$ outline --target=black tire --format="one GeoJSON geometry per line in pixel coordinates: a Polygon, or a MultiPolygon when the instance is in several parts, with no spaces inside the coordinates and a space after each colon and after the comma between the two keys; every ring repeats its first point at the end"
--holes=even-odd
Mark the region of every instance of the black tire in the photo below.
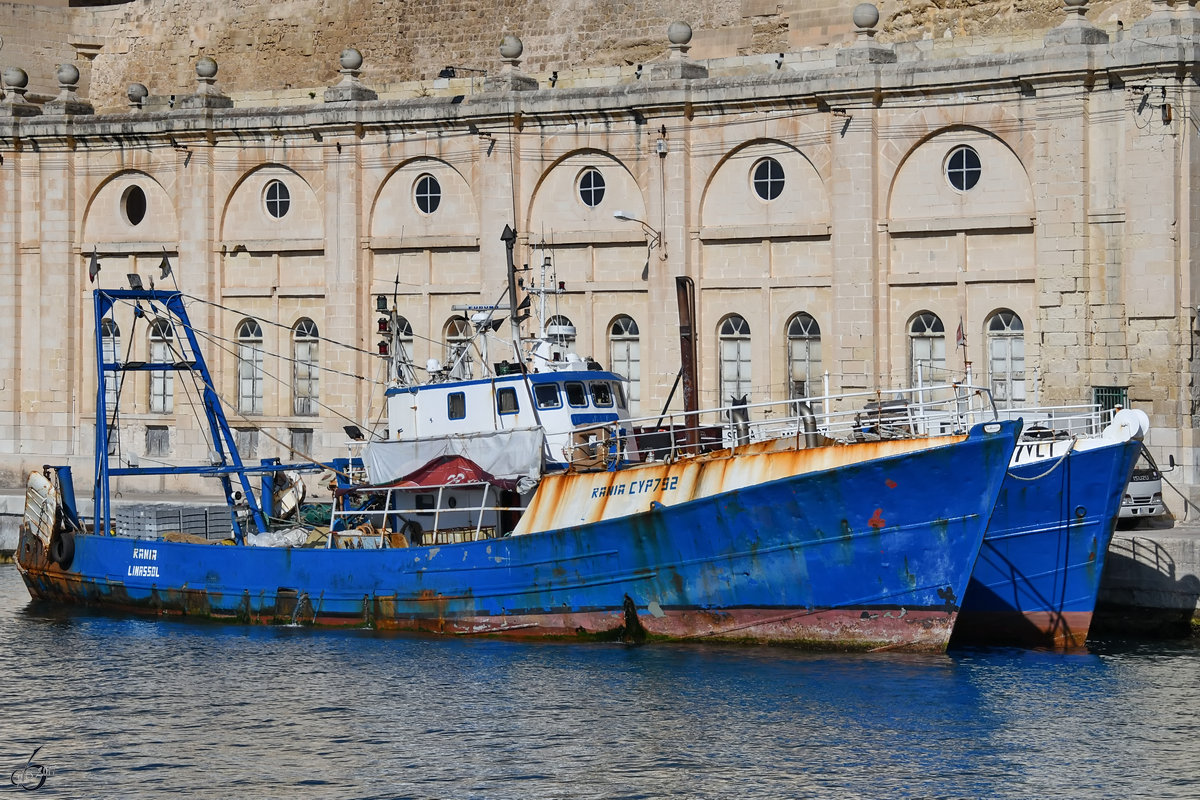
{"type": "Polygon", "coordinates": [[[61,530],[51,543],[49,558],[56,563],[63,569],[68,569],[73,560],[75,549],[74,535],[69,531],[61,530]]]}

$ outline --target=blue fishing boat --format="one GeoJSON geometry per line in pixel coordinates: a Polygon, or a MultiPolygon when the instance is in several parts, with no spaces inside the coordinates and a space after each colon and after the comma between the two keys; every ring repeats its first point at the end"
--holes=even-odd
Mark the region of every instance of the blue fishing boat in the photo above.
{"type": "MultiPolygon", "coordinates": [[[[430,363],[431,383],[391,387],[388,436],[372,437],[361,456],[333,461],[339,484],[327,527],[280,538],[275,505],[297,506],[292,475],[307,464],[243,464],[180,291],[131,288],[94,291],[98,380],[94,511],[90,522],[81,518],[67,467],[32,473],[16,561],[34,599],[147,614],[236,621],[362,626],[454,634],[638,640],[662,638],[785,643],[831,648],[941,650],[946,646],[1019,432],[1017,422],[994,421],[931,436],[818,444],[811,410],[799,403],[792,416],[773,418],[776,435],[752,441],[702,425],[632,427],[617,376],[579,359],[527,356],[515,336],[515,363],[477,380],[430,363]],[[166,466],[109,464],[111,430],[117,423],[108,406],[107,379],[129,370],[190,372],[196,376],[213,452],[204,464],[166,466]],[[230,509],[231,547],[184,535],[143,538],[113,514],[112,480],[166,474],[210,477],[220,483],[230,509]],[[103,323],[121,313],[149,319],[180,337],[185,358],[125,363],[103,346],[103,323]],[[256,492],[253,475],[268,477],[256,492]]],[[[477,323],[481,333],[495,329],[488,312],[477,323]]],[[[510,240],[510,308],[518,308],[513,284],[510,240]]]]}
{"type": "Polygon", "coordinates": [[[1064,435],[1024,439],[1017,444],[963,602],[962,611],[953,635],[953,644],[1028,646],[1070,649],[1084,646],[1098,594],[1106,554],[1113,535],[1122,497],[1149,425],[1145,413],[1130,409],[1119,411],[1098,436],[1083,437],[1064,435]]]}

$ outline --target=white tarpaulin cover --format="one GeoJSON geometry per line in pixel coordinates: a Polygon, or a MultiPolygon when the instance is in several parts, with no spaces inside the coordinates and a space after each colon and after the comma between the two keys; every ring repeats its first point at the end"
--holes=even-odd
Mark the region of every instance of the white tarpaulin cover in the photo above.
{"type": "Polygon", "coordinates": [[[457,435],[406,440],[372,441],[364,448],[363,459],[371,484],[386,484],[407,476],[438,458],[445,456],[460,456],[472,462],[484,471],[501,480],[516,480],[524,476],[537,481],[541,475],[545,437],[542,429],[521,429],[468,435],[457,435]]]}

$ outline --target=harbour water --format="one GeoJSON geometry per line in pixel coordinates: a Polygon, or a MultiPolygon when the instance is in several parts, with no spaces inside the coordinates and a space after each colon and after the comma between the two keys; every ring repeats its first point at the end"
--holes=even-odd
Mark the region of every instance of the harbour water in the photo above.
{"type": "Polygon", "coordinates": [[[0,768],[5,776],[24,765],[33,749],[52,773],[32,797],[409,798],[1193,798],[1200,796],[1200,645],[1192,641],[1099,641],[1080,654],[981,649],[938,655],[805,653],[785,648],[547,644],[387,635],[372,632],[229,626],[70,613],[32,604],[14,566],[0,564],[0,768]]]}

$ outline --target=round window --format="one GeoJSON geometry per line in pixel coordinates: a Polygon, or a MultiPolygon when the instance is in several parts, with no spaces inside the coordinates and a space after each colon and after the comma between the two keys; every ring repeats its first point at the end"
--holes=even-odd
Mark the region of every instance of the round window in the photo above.
{"type": "Polygon", "coordinates": [[[959,191],[967,191],[973,188],[978,182],[981,176],[981,161],[976,151],[968,146],[960,146],[951,151],[946,164],[946,177],[953,188],[959,191]]]}
{"type": "Polygon", "coordinates": [[[290,193],[287,187],[282,181],[272,180],[267,184],[265,192],[265,203],[268,214],[272,217],[278,219],[286,215],[290,208],[290,193]]]}
{"type": "Polygon", "coordinates": [[[761,200],[770,201],[776,199],[781,193],[784,186],[784,173],[782,167],[776,159],[768,157],[757,162],[752,173],[752,180],[755,192],[761,200]]]}
{"type": "Polygon", "coordinates": [[[121,206],[124,217],[130,225],[137,226],[144,220],[147,212],[147,199],[144,191],[140,186],[132,185],[125,189],[122,197],[121,206]]]}
{"type": "Polygon", "coordinates": [[[440,204],[441,196],[440,185],[436,178],[431,175],[423,175],[416,181],[414,192],[416,205],[422,213],[431,214],[436,211],[440,204]]]}
{"type": "Polygon", "coordinates": [[[605,182],[601,173],[596,168],[587,168],[581,173],[578,186],[579,196],[583,203],[590,208],[598,206],[602,200],[605,192],[605,182]]]}

